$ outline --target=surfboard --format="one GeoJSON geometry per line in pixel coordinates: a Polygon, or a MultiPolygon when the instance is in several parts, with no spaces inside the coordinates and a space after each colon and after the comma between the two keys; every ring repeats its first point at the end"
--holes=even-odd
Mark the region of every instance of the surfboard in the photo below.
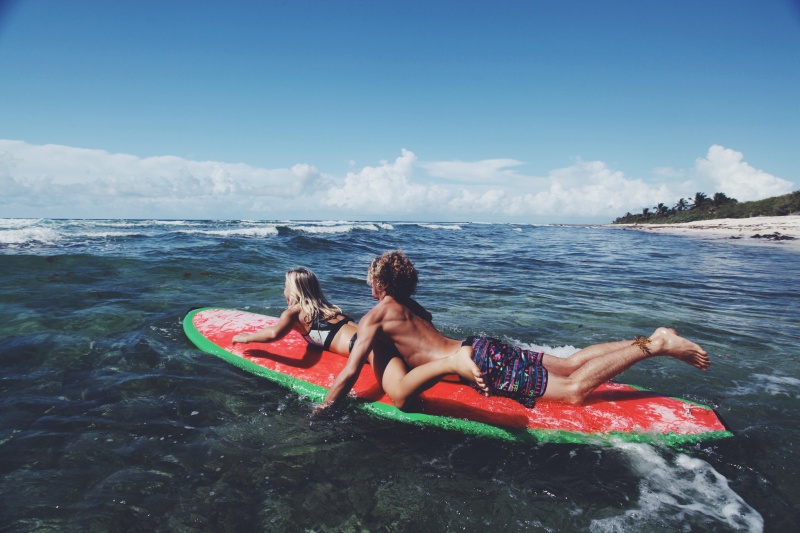
{"type": "MultiPolygon", "coordinates": [[[[631,385],[609,382],[596,389],[583,405],[573,405],[539,400],[532,410],[511,399],[497,396],[485,397],[470,387],[454,381],[441,381],[423,393],[413,412],[405,412],[396,408],[378,385],[369,365],[364,366],[350,396],[350,403],[365,411],[400,422],[432,426],[478,435],[514,441],[530,440],[554,442],[584,443],[617,440],[641,442],[661,442],[675,447],[699,441],[732,436],[712,408],[702,404],[659,394],[631,385]]],[[[216,356],[246,371],[273,381],[317,402],[322,401],[331,383],[346,363],[346,358],[310,345],[294,330],[279,341],[271,343],[232,344],[232,337],[239,333],[252,333],[277,322],[277,318],[233,309],[203,308],[190,311],[184,318],[183,327],[188,339],[202,351],[216,356]]]]}

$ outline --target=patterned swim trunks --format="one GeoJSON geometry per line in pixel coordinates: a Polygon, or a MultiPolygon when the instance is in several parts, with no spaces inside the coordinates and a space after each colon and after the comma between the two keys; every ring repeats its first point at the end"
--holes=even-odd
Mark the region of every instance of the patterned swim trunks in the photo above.
{"type": "Polygon", "coordinates": [[[543,353],[530,351],[504,343],[500,340],[488,337],[470,337],[462,343],[472,347],[474,351],[473,360],[483,373],[492,394],[509,397],[530,408],[535,407],[535,399],[542,396],[545,392],[548,380],[548,372],[542,365],[543,353]]]}

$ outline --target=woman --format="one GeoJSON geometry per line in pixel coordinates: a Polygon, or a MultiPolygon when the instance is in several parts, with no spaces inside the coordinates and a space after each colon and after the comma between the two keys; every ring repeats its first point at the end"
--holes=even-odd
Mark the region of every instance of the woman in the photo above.
{"type": "MultiPolygon", "coordinates": [[[[298,268],[286,271],[284,294],[288,307],[281,315],[277,323],[252,334],[241,333],[233,337],[233,343],[272,342],[282,339],[292,330],[298,331],[309,344],[348,357],[355,343],[357,327],[353,319],[344,314],[340,308],[328,302],[322,291],[317,276],[308,268],[298,268]]],[[[406,365],[393,349],[381,343],[376,343],[367,360],[371,364],[377,380],[384,388],[392,399],[396,383],[407,373],[406,365]]]]}
{"type": "Polygon", "coordinates": [[[251,334],[238,334],[233,339],[233,343],[270,342],[280,340],[293,330],[301,334],[308,343],[342,355],[348,355],[354,342],[357,328],[353,319],[345,315],[339,307],[329,303],[322,292],[318,279],[313,272],[305,268],[299,268],[286,271],[284,294],[288,307],[281,315],[278,323],[251,334]]]}

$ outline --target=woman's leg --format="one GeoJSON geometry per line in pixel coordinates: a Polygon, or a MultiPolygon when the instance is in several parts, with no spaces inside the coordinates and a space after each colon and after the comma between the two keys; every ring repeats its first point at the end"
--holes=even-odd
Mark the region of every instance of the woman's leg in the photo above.
{"type": "Polygon", "coordinates": [[[410,405],[420,394],[448,375],[456,374],[470,382],[475,383],[482,388],[486,387],[480,371],[471,358],[472,350],[469,346],[461,348],[455,353],[447,357],[438,359],[408,370],[402,358],[379,348],[373,353],[373,367],[376,377],[386,393],[399,409],[403,409],[410,405]]]}

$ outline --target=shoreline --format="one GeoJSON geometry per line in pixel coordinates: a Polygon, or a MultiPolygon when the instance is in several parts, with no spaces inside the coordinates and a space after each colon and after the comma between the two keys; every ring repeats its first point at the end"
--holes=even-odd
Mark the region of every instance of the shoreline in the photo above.
{"type": "Polygon", "coordinates": [[[785,216],[756,217],[737,219],[715,219],[672,224],[609,224],[607,227],[641,231],[648,231],[678,235],[685,235],[714,240],[729,240],[733,242],[760,245],[782,246],[800,251],[800,216],[794,215],[785,216]]]}

